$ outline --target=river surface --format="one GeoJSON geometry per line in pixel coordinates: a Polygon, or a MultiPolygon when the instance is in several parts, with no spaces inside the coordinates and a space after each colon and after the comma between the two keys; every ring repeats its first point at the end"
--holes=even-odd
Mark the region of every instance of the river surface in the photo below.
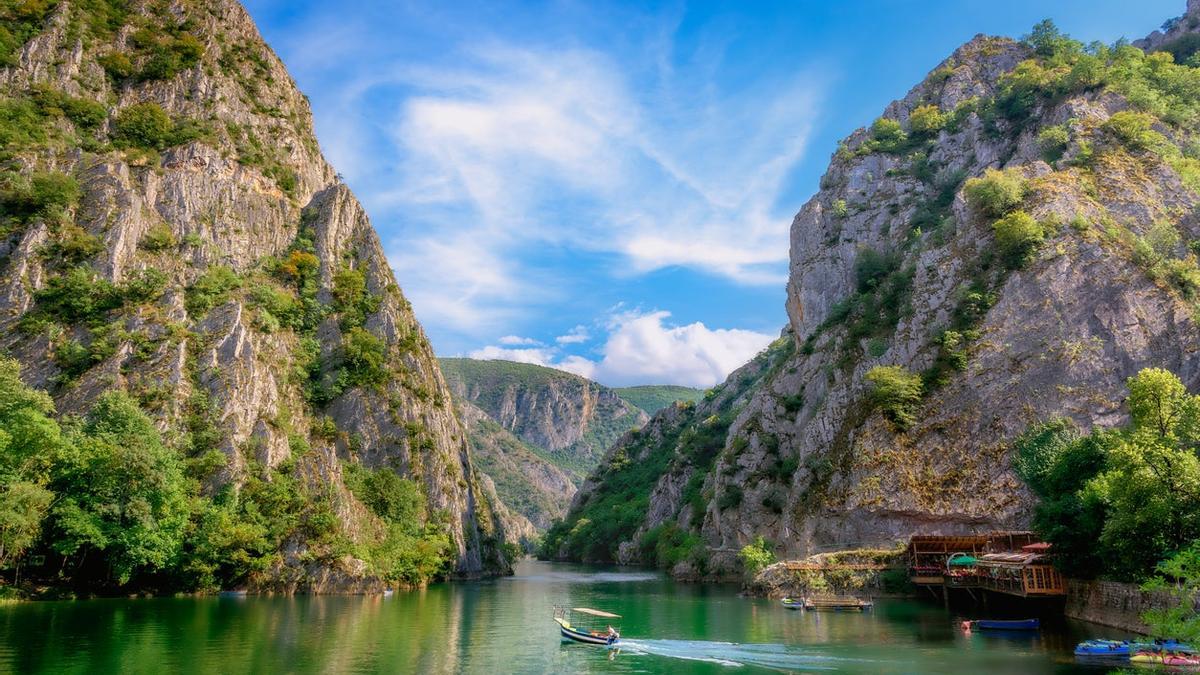
{"type": "Polygon", "coordinates": [[[1108,671],[1075,663],[1071,650],[1076,641],[1090,637],[1121,637],[1120,633],[1087,624],[1062,621],[1031,635],[964,634],[958,627],[961,616],[934,603],[906,600],[880,601],[873,612],[862,614],[808,613],[788,610],[769,600],[738,597],[736,587],[679,584],[658,573],[565,564],[522,562],[515,577],[480,582],[440,584],[423,591],[384,597],[282,597],[125,599],[24,603],[0,607],[0,673],[330,673],[353,672],[426,673],[872,673],[1067,673],[1108,671]],[[562,642],[550,615],[555,604],[594,607],[621,614],[622,645],[619,650],[562,642]]]}

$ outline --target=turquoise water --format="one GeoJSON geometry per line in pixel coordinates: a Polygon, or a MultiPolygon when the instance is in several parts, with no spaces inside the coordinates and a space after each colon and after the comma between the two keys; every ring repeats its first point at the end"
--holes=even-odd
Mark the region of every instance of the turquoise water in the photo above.
{"type": "Polygon", "coordinates": [[[1021,673],[1105,672],[1074,663],[1072,645],[1087,637],[1120,637],[1114,632],[1083,624],[1065,622],[1029,636],[965,635],[957,628],[960,618],[935,603],[884,601],[867,614],[806,613],[788,610],[771,601],[738,597],[736,588],[678,584],[657,573],[527,561],[519,565],[516,577],[472,583],[441,584],[419,592],[383,597],[284,597],[132,599],[26,603],[0,607],[0,672],[41,673],[254,673],[271,672],[316,673],[352,672],[487,673],[1021,673]],[[619,650],[562,642],[550,615],[554,604],[597,607],[624,615],[619,623],[625,638],[619,650]]]}

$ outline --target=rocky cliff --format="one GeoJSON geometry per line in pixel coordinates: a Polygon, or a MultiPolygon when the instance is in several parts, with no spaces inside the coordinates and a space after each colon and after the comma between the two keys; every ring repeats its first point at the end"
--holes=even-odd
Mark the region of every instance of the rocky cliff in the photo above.
{"type": "MultiPolygon", "coordinates": [[[[729,413],[720,397],[698,403],[690,415],[664,410],[645,429],[655,438],[625,437],[576,496],[565,522],[549,533],[547,553],[559,556],[653,560],[685,570],[735,570],[734,552],[758,535],[776,543],[780,554],[798,558],[822,550],[889,544],[914,532],[947,533],[1027,526],[1032,498],[1011,470],[1010,440],[1035,421],[1066,416],[1084,430],[1123,423],[1124,380],[1145,366],[1169,367],[1193,390],[1200,385],[1200,343],[1195,324],[1200,277],[1195,253],[1200,246],[1200,175],[1194,133],[1200,114],[1200,70],[1125,44],[1086,47],[1041,24],[1024,40],[978,36],[957,50],[873,124],[844,139],[814,195],[792,222],[790,275],[787,287],[788,344],[779,348],[779,362],[741,394],[729,413]],[[595,505],[629,478],[629,472],[660,453],[680,454],[680,434],[725,413],[733,416],[702,476],[662,467],[648,499],[618,530],[601,532],[595,505]]],[[[1194,40],[1200,7],[1145,44],[1149,49],[1194,40]]],[[[740,389],[747,373],[737,371],[723,387],[740,389]]]]}
{"type": "MultiPolygon", "coordinates": [[[[310,503],[325,502],[336,516],[336,530],[355,547],[370,547],[380,521],[345,485],[346,467],[391,471],[420,482],[427,516],[450,536],[455,575],[474,576],[507,570],[496,497],[477,476],[466,439],[431,349],[393,275],[366,213],[319,152],[307,102],[241,6],[232,0],[99,2],[64,0],[7,8],[0,74],[5,213],[0,235],[0,346],[22,362],[28,383],[51,391],[61,413],[83,412],[100,392],[118,387],[134,394],[179,448],[210,495],[282,472],[299,477],[310,503]]],[[[309,590],[370,587],[380,571],[340,547],[317,544],[300,529],[288,536],[276,571],[256,580],[263,587],[309,590]]]]}
{"type": "Polygon", "coordinates": [[[440,363],[456,402],[481,471],[492,480],[502,501],[539,531],[546,529],[554,519],[562,517],[578,485],[599,460],[605,450],[623,433],[648,421],[647,413],[621,398],[613,390],[579,376],[549,368],[516,362],[445,358],[440,363]]]}
{"type": "Polygon", "coordinates": [[[543,450],[556,465],[572,474],[574,482],[580,482],[621,434],[646,422],[648,418],[645,412],[621,398],[615,391],[577,375],[536,365],[502,361],[449,358],[440,360],[448,385],[455,396],[476,406],[502,427],[530,445],[543,450]]]}

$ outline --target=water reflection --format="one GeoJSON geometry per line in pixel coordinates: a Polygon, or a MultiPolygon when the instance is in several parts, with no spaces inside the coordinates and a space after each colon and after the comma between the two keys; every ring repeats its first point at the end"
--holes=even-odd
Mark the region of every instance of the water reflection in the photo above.
{"type": "Polygon", "coordinates": [[[1081,670],[1071,657],[1071,645],[1085,637],[1116,637],[1112,633],[1076,624],[1053,626],[1029,636],[982,633],[963,635],[958,618],[935,604],[883,602],[866,614],[820,614],[789,611],[767,600],[740,598],[733,588],[676,584],[653,572],[525,563],[514,578],[440,586],[395,596],[196,598],[35,603],[0,607],[0,672],[110,673],[139,672],[418,672],[422,673],[601,672],[726,672],[731,665],[745,666],[740,672],[823,671],[874,673],[951,672],[1050,673],[1081,670]],[[599,607],[622,614],[623,648],[619,651],[561,642],[549,614],[553,604],[599,607]]]}

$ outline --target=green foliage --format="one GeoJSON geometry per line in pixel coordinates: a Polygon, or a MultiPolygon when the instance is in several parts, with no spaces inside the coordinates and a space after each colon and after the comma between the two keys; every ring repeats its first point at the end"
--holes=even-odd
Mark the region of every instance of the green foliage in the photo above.
{"type": "Polygon", "coordinates": [[[1143,622],[1149,627],[1152,636],[1161,639],[1174,639],[1192,644],[1200,639],[1200,616],[1195,609],[1196,598],[1200,593],[1200,541],[1196,541],[1159,563],[1155,569],[1155,575],[1142,587],[1149,591],[1169,591],[1177,600],[1173,606],[1163,609],[1150,610],[1142,616],[1143,622]]]}
{"type": "Polygon", "coordinates": [[[115,51],[104,54],[97,58],[97,62],[113,80],[119,82],[132,77],[136,71],[135,66],[127,53],[115,51]]]}
{"type": "Polygon", "coordinates": [[[152,101],[130,105],[120,110],[114,119],[113,128],[114,141],[120,146],[162,150],[169,146],[175,127],[174,122],[162,107],[152,101]]]}
{"type": "Polygon", "coordinates": [[[31,38],[40,31],[50,12],[56,4],[53,0],[7,0],[0,4],[0,66],[11,66],[15,64],[21,47],[31,38]]]}
{"type": "Polygon", "coordinates": [[[347,464],[345,474],[347,487],[367,506],[378,516],[388,521],[404,523],[411,522],[422,522],[426,519],[425,508],[425,497],[419,485],[415,481],[399,477],[395,472],[388,469],[368,469],[358,464],[347,464]]]}
{"type": "Polygon", "coordinates": [[[372,333],[360,327],[353,327],[343,336],[341,348],[343,362],[347,375],[347,385],[352,386],[380,386],[387,380],[389,373],[386,362],[386,343],[372,333]]]}
{"type": "Polygon", "coordinates": [[[935,105],[923,105],[915,108],[910,114],[909,121],[910,132],[915,135],[930,136],[935,134],[947,125],[948,117],[935,105]]]}
{"type": "Polygon", "coordinates": [[[0,357],[0,569],[7,568],[30,548],[40,535],[44,518],[54,495],[46,488],[51,460],[61,450],[62,440],[59,428],[52,418],[54,407],[49,396],[28,387],[20,380],[20,365],[13,359],[0,357]]]}
{"type": "Polygon", "coordinates": [[[1034,527],[1053,544],[1064,572],[1086,576],[1101,574],[1122,580],[1144,580],[1164,558],[1200,539],[1200,460],[1193,450],[1200,441],[1200,399],[1188,393],[1176,376],[1160,368],[1144,369],[1128,381],[1131,422],[1127,428],[1080,437],[1068,423],[1056,422],[1033,428],[1018,440],[1016,469],[1041,500],[1035,514],[1034,527]]]}
{"type": "Polygon", "coordinates": [[[702,390],[688,387],[671,385],[643,385],[638,386],[618,388],[614,390],[625,401],[651,415],[666,407],[678,402],[695,401],[700,399],[704,395],[702,390]]]}
{"type": "Polygon", "coordinates": [[[67,211],[74,208],[80,196],[79,183],[71,176],[60,172],[50,171],[48,172],[34,172],[28,175],[9,174],[7,183],[0,195],[0,202],[8,216],[22,222],[38,217],[57,219],[67,211]]]}
{"type": "Polygon", "coordinates": [[[122,306],[123,298],[119,288],[110,282],[100,277],[92,270],[86,267],[74,267],[64,274],[48,278],[45,286],[34,293],[37,304],[37,310],[43,315],[70,323],[79,322],[94,323],[102,319],[108,312],[122,306]]]}
{"type": "Polygon", "coordinates": [[[51,509],[53,548],[66,557],[89,555],[118,585],[125,585],[135,573],[157,571],[169,565],[181,545],[188,514],[187,487],[177,456],[163,444],[157,429],[125,392],[107,392],[99,397],[84,423],[70,432],[70,439],[54,466],[52,488],[60,496],[51,509]]]}
{"type": "Polygon", "coordinates": [[[1023,41],[1031,47],[1037,55],[1047,59],[1060,59],[1064,57],[1081,53],[1081,47],[1078,43],[1059,31],[1053,22],[1049,19],[1045,19],[1034,26],[1029,35],[1023,37],[1023,41]]]}
{"type": "Polygon", "coordinates": [[[14,480],[0,482],[0,569],[6,568],[11,561],[17,560],[34,544],[41,532],[42,523],[54,497],[53,493],[41,485],[29,481],[14,480]]]}
{"type": "Polygon", "coordinates": [[[160,222],[150,227],[139,243],[140,247],[149,251],[156,252],[174,248],[178,243],[170,226],[164,222],[160,222]]]}
{"type": "Polygon", "coordinates": [[[173,120],[161,106],[153,102],[144,102],[130,105],[120,110],[116,115],[113,122],[113,142],[117,147],[159,151],[206,137],[210,133],[203,125],[191,120],[173,120]]]}
{"type": "Polygon", "coordinates": [[[69,120],[81,129],[92,130],[102,125],[108,116],[107,108],[102,104],[89,98],[75,97],[58,90],[45,86],[35,86],[30,92],[31,96],[43,115],[53,117],[63,117],[69,120]]]}
{"type": "Polygon", "coordinates": [[[759,536],[751,543],[746,545],[739,551],[738,556],[747,575],[752,578],[762,570],[775,562],[776,558],[770,545],[765,541],[763,537],[759,536]]]}
{"type": "Polygon", "coordinates": [[[884,413],[887,418],[901,430],[907,429],[915,420],[915,414],[923,394],[923,383],[920,375],[911,373],[902,366],[876,366],[866,373],[865,378],[871,385],[871,403],[884,413]]]}
{"type": "Polygon", "coordinates": [[[180,72],[195,66],[204,54],[204,45],[193,35],[172,25],[173,30],[164,31],[147,27],[134,32],[130,37],[130,42],[144,63],[139,74],[139,80],[162,80],[171,79],[180,72]]]}
{"type": "Polygon", "coordinates": [[[189,314],[199,317],[205,314],[214,307],[224,302],[229,298],[232,291],[241,287],[242,283],[241,277],[230,268],[226,266],[212,266],[207,269],[203,275],[187,289],[185,305],[189,314]]]}
{"type": "Polygon", "coordinates": [[[1111,116],[1100,127],[1111,134],[1119,141],[1132,150],[1146,150],[1160,145],[1165,142],[1165,138],[1151,128],[1156,119],[1151,115],[1146,113],[1133,111],[1118,111],[1111,116]]]}
{"type": "Polygon", "coordinates": [[[890,153],[899,153],[908,148],[908,138],[899,121],[893,119],[880,117],[872,124],[871,133],[870,149],[890,153]]]}
{"type": "Polygon", "coordinates": [[[428,522],[425,496],[419,484],[412,480],[402,478],[388,468],[368,469],[357,464],[345,464],[346,487],[388,525],[385,537],[371,547],[370,555],[372,563],[385,579],[413,586],[447,575],[453,557],[449,537],[438,524],[428,522]]]}
{"type": "Polygon", "coordinates": [[[1034,257],[1046,235],[1045,230],[1042,225],[1026,212],[1017,209],[992,223],[999,254],[1008,268],[1015,269],[1022,267],[1034,257]]]}
{"type": "Polygon", "coordinates": [[[1060,159],[1063,155],[1070,142],[1070,133],[1065,125],[1057,125],[1043,128],[1037,135],[1037,144],[1045,161],[1052,164],[1060,159]]]}
{"type": "Polygon", "coordinates": [[[1026,182],[1019,169],[999,170],[987,169],[982,177],[968,179],[964,186],[964,194],[973,207],[985,214],[995,217],[1000,217],[1019,206],[1024,198],[1026,191],[1026,182]]]}
{"type": "Polygon", "coordinates": [[[741,487],[735,484],[729,484],[724,486],[719,498],[717,500],[717,506],[718,510],[725,510],[735,508],[739,506],[743,499],[743,491],[741,487]]]}
{"type": "Polygon", "coordinates": [[[705,547],[698,536],[681,529],[672,521],[647,530],[638,542],[642,561],[668,570],[681,562],[696,559],[704,554],[705,547]]]}
{"type": "Polygon", "coordinates": [[[370,294],[367,288],[366,277],[362,270],[343,267],[333,276],[333,290],[334,310],[341,315],[341,324],[343,328],[362,326],[367,316],[378,311],[382,300],[381,296],[370,294]]]}
{"type": "Polygon", "coordinates": [[[92,258],[103,249],[103,244],[100,238],[88,232],[74,223],[65,223],[57,226],[54,230],[52,242],[43,250],[44,255],[62,262],[70,264],[78,264],[92,258]]]}

